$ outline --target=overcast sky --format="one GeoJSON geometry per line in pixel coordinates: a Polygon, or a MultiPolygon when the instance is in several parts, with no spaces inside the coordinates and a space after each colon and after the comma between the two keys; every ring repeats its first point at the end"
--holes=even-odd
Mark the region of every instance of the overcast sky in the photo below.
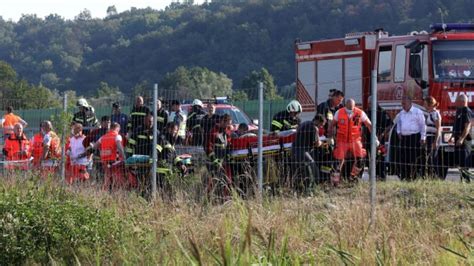
{"type": "MultiPolygon", "coordinates": [[[[5,20],[11,19],[16,21],[24,14],[36,14],[41,18],[53,13],[57,14],[67,19],[72,19],[85,9],[91,10],[92,17],[98,17],[102,18],[106,16],[107,7],[114,5],[116,6],[118,12],[122,12],[128,10],[132,7],[143,8],[150,7],[154,9],[163,9],[172,2],[176,2],[176,0],[0,0],[0,15],[5,20]]],[[[195,0],[194,3],[202,3],[204,0],[195,0]]]]}

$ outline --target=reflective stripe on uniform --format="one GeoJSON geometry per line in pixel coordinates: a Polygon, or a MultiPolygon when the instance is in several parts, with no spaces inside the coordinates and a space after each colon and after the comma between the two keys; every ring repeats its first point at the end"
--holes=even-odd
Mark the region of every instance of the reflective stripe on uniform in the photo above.
{"type": "Polygon", "coordinates": [[[128,141],[130,144],[135,145],[136,143],[137,142],[133,139],[131,137],[128,141]]]}
{"type": "Polygon", "coordinates": [[[125,152],[130,153],[134,153],[134,149],[130,147],[126,147],[125,150],[125,152]]]}
{"type": "Polygon", "coordinates": [[[158,116],[157,119],[158,122],[162,122],[163,123],[165,119],[166,118],[158,116]]]}
{"type": "Polygon", "coordinates": [[[157,173],[162,174],[167,174],[171,173],[171,170],[167,168],[157,168],[157,173]]]}
{"type": "Polygon", "coordinates": [[[159,152],[162,152],[163,148],[161,145],[157,144],[156,147],[159,152]]]}
{"type": "Polygon", "coordinates": [[[167,144],[163,147],[166,149],[174,150],[174,148],[171,144],[167,144]]]}
{"type": "Polygon", "coordinates": [[[134,116],[146,116],[146,113],[142,112],[133,112],[129,115],[134,116]]]}
{"type": "Polygon", "coordinates": [[[287,120],[283,120],[284,125],[287,125],[285,126],[291,127],[292,126],[287,120]]]}
{"type": "Polygon", "coordinates": [[[191,128],[193,129],[198,128],[202,126],[199,124],[196,125],[191,128]]]}
{"type": "Polygon", "coordinates": [[[136,136],[140,139],[153,139],[153,136],[140,135],[136,136]]]}
{"type": "Polygon", "coordinates": [[[272,123],[272,125],[280,129],[280,128],[284,127],[282,126],[284,125],[279,122],[275,120],[273,120],[272,123]]]}
{"type": "Polygon", "coordinates": [[[225,144],[215,144],[214,143],[215,147],[221,148],[225,148],[225,144]]]}

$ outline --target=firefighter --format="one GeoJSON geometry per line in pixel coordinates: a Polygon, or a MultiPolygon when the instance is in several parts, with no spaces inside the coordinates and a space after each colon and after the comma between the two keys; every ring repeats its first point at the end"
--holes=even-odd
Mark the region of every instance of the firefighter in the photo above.
{"type": "Polygon", "coordinates": [[[22,119],[18,116],[13,113],[13,107],[9,106],[5,108],[6,112],[6,113],[1,120],[0,126],[3,127],[4,139],[6,140],[10,134],[13,134],[13,130],[15,125],[19,123],[21,124],[23,128],[27,126],[27,123],[22,119]]]}
{"type": "MultiPolygon", "coordinates": [[[[125,150],[127,157],[130,157],[134,155],[145,155],[152,159],[153,147],[153,114],[148,114],[145,118],[144,125],[137,128],[131,133],[125,150]]],[[[149,192],[150,185],[148,176],[150,172],[150,165],[147,163],[143,164],[133,165],[134,172],[134,176],[138,183],[139,191],[143,193],[149,192]]]]}
{"type": "Polygon", "coordinates": [[[334,114],[340,109],[344,107],[343,104],[344,94],[342,91],[335,89],[331,89],[333,90],[330,90],[329,98],[327,101],[320,103],[317,107],[317,114],[320,114],[324,116],[327,122],[325,126],[326,127],[319,129],[321,130],[323,135],[327,136],[328,127],[329,127],[332,122],[334,114]]]}
{"type": "Polygon", "coordinates": [[[28,160],[30,157],[30,143],[23,131],[23,124],[18,123],[13,126],[13,133],[6,139],[5,144],[3,148],[3,153],[6,158],[6,160],[12,162],[11,164],[9,163],[6,164],[6,169],[14,170],[12,169],[27,170],[28,168],[28,160]]]}
{"type": "Polygon", "coordinates": [[[98,126],[99,123],[96,117],[94,110],[94,108],[88,104],[88,103],[85,98],[81,98],[77,101],[76,105],[79,109],[79,111],[73,115],[73,122],[81,124],[83,127],[84,134],[87,135],[92,128],[98,126]]]}
{"type": "Polygon", "coordinates": [[[153,114],[148,114],[145,118],[144,124],[138,128],[137,128],[131,133],[125,150],[127,157],[134,155],[145,155],[152,156],[153,131],[153,114]]]}
{"type": "Polygon", "coordinates": [[[52,125],[50,121],[43,121],[41,124],[41,133],[37,134],[33,139],[31,144],[33,148],[32,152],[34,156],[38,156],[37,164],[41,171],[43,177],[46,177],[47,175],[55,173],[59,165],[59,161],[61,156],[61,152],[60,139],[56,133],[52,129],[52,125]]]}
{"type": "Polygon", "coordinates": [[[89,174],[87,171],[87,167],[89,164],[89,157],[86,148],[82,145],[85,138],[83,134],[83,128],[82,124],[76,123],[72,127],[72,135],[69,139],[69,144],[67,149],[67,153],[69,157],[70,161],[70,165],[69,170],[66,177],[66,182],[70,184],[74,183],[76,180],[81,181],[85,181],[89,179],[89,174]]]}
{"type": "Polygon", "coordinates": [[[157,128],[159,132],[163,132],[168,122],[168,116],[169,116],[168,112],[164,107],[161,100],[158,99],[156,105],[157,103],[157,119],[156,124],[157,122],[157,128]]]}
{"type": "MultiPolygon", "coordinates": [[[[354,159],[353,167],[352,167],[350,175],[350,180],[355,180],[360,174],[363,169],[363,161],[366,156],[366,151],[363,146],[362,139],[362,123],[368,128],[369,132],[371,131],[371,122],[365,112],[355,106],[355,101],[349,98],[346,102],[345,107],[338,110],[334,115],[333,120],[328,132],[331,137],[335,131],[337,127],[336,140],[336,146],[333,153],[334,158],[339,162],[336,171],[332,177],[332,181],[336,186],[339,182],[340,173],[341,171],[345,160],[350,153],[354,159]]],[[[378,147],[378,139],[377,142],[376,140],[378,147]]]]}
{"type": "Polygon", "coordinates": [[[123,142],[123,137],[119,134],[120,130],[120,125],[117,123],[112,123],[108,132],[97,141],[94,145],[94,149],[99,149],[102,166],[104,170],[104,183],[103,188],[106,190],[114,189],[125,186],[125,181],[123,163],[124,158],[125,160],[125,155],[122,142],[123,142]]]}
{"type": "Polygon", "coordinates": [[[297,180],[304,181],[300,185],[307,187],[315,182],[319,181],[319,167],[315,161],[316,157],[313,152],[315,148],[321,147],[322,143],[319,138],[319,128],[324,126],[326,122],[325,118],[322,115],[318,114],[310,121],[303,122],[298,128],[295,139],[292,144],[291,152],[293,161],[293,173],[297,173],[297,180]],[[311,170],[310,179],[306,179],[307,173],[302,169],[307,165],[309,165],[311,170]],[[302,174],[306,176],[298,177],[298,175],[303,175],[302,174]],[[307,152],[311,158],[308,158],[307,152]],[[300,179],[305,178],[304,180],[300,179]]]}
{"type": "Polygon", "coordinates": [[[297,115],[302,112],[302,107],[300,103],[296,100],[292,100],[287,106],[286,110],[280,112],[274,115],[271,127],[271,131],[276,132],[288,130],[297,128],[301,121],[297,115]]]}
{"type": "Polygon", "coordinates": [[[190,144],[194,146],[201,146],[203,143],[203,130],[201,125],[203,119],[206,115],[206,113],[203,109],[203,104],[201,100],[197,99],[195,99],[192,104],[192,110],[188,117],[186,122],[186,126],[187,128],[191,139],[190,144]]]}
{"type": "Polygon", "coordinates": [[[183,175],[186,170],[186,166],[180,162],[179,158],[176,153],[175,146],[178,136],[179,129],[178,125],[172,122],[169,122],[166,127],[165,131],[161,133],[159,137],[157,142],[158,156],[157,177],[158,183],[161,189],[165,190],[168,194],[171,193],[168,180],[167,180],[173,172],[173,169],[178,169],[183,175]]]}
{"type": "Polygon", "coordinates": [[[146,116],[150,114],[151,113],[150,109],[146,106],[144,105],[144,101],[143,97],[139,96],[137,96],[135,100],[135,104],[133,107],[129,116],[128,127],[128,132],[132,132],[137,128],[141,126],[143,126],[146,116]]]}
{"type": "Polygon", "coordinates": [[[171,103],[171,113],[169,114],[168,121],[171,122],[177,123],[179,127],[178,134],[178,143],[176,144],[183,144],[185,143],[186,133],[186,123],[187,117],[186,115],[181,108],[181,103],[177,100],[173,100],[171,103]]]}
{"type": "Polygon", "coordinates": [[[227,148],[229,144],[229,135],[226,129],[232,124],[231,116],[229,114],[225,114],[220,117],[213,129],[211,130],[205,151],[210,163],[210,172],[216,177],[213,179],[217,179],[218,184],[213,184],[214,182],[209,181],[208,185],[208,189],[212,188],[212,186],[219,185],[215,188],[217,188],[219,193],[223,193],[228,195],[230,185],[232,184],[230,170],[226,161],[228,157],[228,152],[227,148]]]}

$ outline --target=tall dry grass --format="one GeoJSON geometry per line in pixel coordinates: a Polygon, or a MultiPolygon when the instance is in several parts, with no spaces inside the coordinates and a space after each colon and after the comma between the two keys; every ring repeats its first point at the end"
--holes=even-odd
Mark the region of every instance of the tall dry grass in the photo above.
{"type": "MultiPolygon", "coordinates": [[[[473,233],[474,219],[474,188],[472,184],[432,181],[424,181],[408,183],[388,182],[378,184],[376,222],[373,228],[369,228],[369,217],[370,213],[368,184],[362,183],[352,187],[334,189],[318,188],[309,196],[267,196],[260,200],[242,200],[237,196],[222,205],[208,202],[196,202],[193,197],[179,191],[172,201],[155,200],[149,203],[135,193],[124,192],[106,193],[87,183],[71,187],[60,186],[56,181],[45,182],[32,178],[3,178],[1,182],[2,191],[17,191],[24,195],[41,187],[48,187],[44,197],[51,197],[56,193],[66,194],[78,201],[99,210],[111,210],[123,226],[121,235],[110,256],[105,257],[93,250],[75,252],[76,262],[104,264],[152,264],[175,265],[195,264],[206,265],[246,265],[255,263],[278,265],[319,264],[395,265],[418,264],[457,265],[472,265],[474,261],[473,233]]],[[[51,261],[66,261],[60,257],[51,257],[51,261]]]]}

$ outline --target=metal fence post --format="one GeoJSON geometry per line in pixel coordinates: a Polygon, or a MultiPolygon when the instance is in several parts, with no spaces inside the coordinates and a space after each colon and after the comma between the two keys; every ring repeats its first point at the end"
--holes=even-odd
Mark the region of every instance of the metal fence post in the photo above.
{"type": "Polygon", "coordinates": [[[158,132],[157,125],[157,110],[158,90],[158,84],[154,83],[153,98],[153,150],[152,171],[150,177],[150,182],[152,186],[152,197],[156,197],[157,187],[156,173],[157,171],[157,156],[158,156],[156,147],[157,147],[158,132]]]}
{"type": "Polygon", "coordinates": [[[258,189],[261,195],[262,195],[263,191],[263,84],[261,81],[259,84],[259,117],[258,138],[258,189]]]}
{"type": "Polygon", "coordinates": [[[372,124],[371,135],[370,170],[370,205],[371,209],[370,214],[370,224],[372,227],[375,223],[376,201],[376,149],[377,149],[376,145],[377,113],[377,71],[372,69],[371,82],[371,112],[372,124]]]}
{"type": "MultiPolygon", "coordinates": [[[[67,125],[66,121],[62,121],[63,123],[63,130],[61,144],[61,151],[62,149],[61,158],[61,179],[64,183],[66,176],[66,152],[65,148],[66,144],[67,126],[67,125]]],[[[66,116],[67,112],[67,94],[65,91],[63,99],[63,114],[59,114],[63,120],[66,116]]]]}

